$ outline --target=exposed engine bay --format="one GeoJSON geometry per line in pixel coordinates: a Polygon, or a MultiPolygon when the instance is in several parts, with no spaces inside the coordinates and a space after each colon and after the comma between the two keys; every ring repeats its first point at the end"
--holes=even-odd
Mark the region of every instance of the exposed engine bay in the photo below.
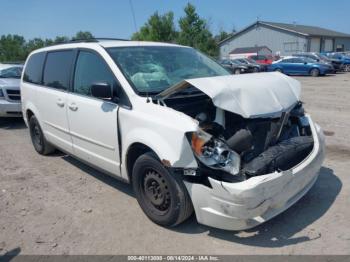
{"type": "Polygon", "coordinates": [[[164,100],[167,106],[184,113],[195,119],[199,122],[200,131],[195,133],[187,134],[200,167],[200,172],[210,175],[223,181],[242,181],[254,176],[258,176],[274,172],[287,170],[297,165],[310,154],[313,148],[313,140],[310,127],[301,102],[297,102],[293,107],[285,111],[278,117],[245,118],[240,115],[220,109],[214,105],[210,97],[192,86],[185,95],[181,92],[164,100]]]}

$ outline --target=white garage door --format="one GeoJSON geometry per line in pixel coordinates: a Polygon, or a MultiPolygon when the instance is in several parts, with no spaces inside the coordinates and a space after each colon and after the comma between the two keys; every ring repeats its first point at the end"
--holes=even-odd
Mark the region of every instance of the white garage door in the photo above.
{"type": "Polygon", "coordinates": [[[311,38],[310,48],[310,52],[319,52],[320,50],[320,38],[311,38]]]}
{"type": "Polygon", "coordinates": [[[333,51],[333,40],[331,39],[325,39],[324,46],[324,50],[325,52],[329,51],[333,51]]]}

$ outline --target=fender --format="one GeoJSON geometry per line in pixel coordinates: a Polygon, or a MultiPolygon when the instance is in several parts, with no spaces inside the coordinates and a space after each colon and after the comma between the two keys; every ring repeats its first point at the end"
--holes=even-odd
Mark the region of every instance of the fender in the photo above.
{"type": "Polygon", "coordinates": [[[121,108],[119,114],[120,131],[122,151],[122,171],[123,177],[127,178],[125,161],[129,148],[135,143],[140,143],[152,149],[161,160],[167,160],[172,167],[187,168],[197,168],[197,163],[189,143],[184,133],[197,130],[197,125],[191,118],[184,114],[169,108],[157,105],[147,104],[143,108],[128,110],[121,108]]]}

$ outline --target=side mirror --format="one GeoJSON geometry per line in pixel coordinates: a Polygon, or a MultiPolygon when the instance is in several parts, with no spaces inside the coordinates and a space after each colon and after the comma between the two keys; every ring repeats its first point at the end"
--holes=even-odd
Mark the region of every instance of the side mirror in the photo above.
{"type": "Polygon", "coordinates": [[[112,99],[113,95],[112,88],[110,84],[106,82],[96,82],[91,85],[91,92],[92,96],[97,98],[104,99],[112,99]]]}
{"type": "Polygon", "coordinates": [[[321,60],[319,59],[315,60],[318,62],[321,60]]]}

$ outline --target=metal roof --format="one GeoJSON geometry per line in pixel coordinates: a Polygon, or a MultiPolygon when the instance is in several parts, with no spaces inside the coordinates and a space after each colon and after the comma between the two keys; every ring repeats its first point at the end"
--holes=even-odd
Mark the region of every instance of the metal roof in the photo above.
{"type": "Polygon", "coordinates": [[[267,46],[256,46],[252,47],[247,47],[237,48],[230,52],[230,54],[235,54],[252,53],[256,53],[262,49],[265,48],[271,51],[267,46]]]}
{"type": "Polygon", "coordinates": [[[289,31],[291,31],[302,34],[310,36],[317,36],[336,37],[350,37],[350,34],[348,34],[340,32],[315,26],[302,25],[298,24],[291,24],[283,23],[271,22],[259,21],[260,24],[270,25],[270,26],[278,28],[289,31]]]}
{"type": "Polygon", "coordinates": [[[302,25],[298,24],[279,23],[275,22],[259,21],[257,21],[241,30],[233,35],[223,40],[218,44],[221,45],[230,40],[240,35],[251,28],[260,25],[267,27],[273,28],[277,30],[281,30],[290,33],[303,36],[306,37],[314,36],[327,37],[341,37],[350,38],[350,34],[340,32],[315,26],[302,25]]]}

